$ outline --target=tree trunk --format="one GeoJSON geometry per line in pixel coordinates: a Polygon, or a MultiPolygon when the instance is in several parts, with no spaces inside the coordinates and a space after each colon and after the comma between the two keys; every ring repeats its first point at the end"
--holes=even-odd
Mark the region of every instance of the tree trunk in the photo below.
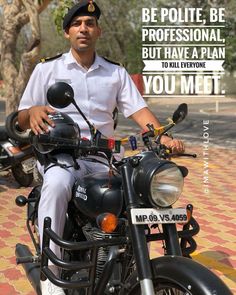
{"type": "Polygon", "coordinates": [[[17,109],[21,96],[31,73],[35,62],[38,58],[39,54],[40,38],[39,12],[43,11],[46,8],[50,1],[49,0],[41,2],[41,6],[34,4],[37,2],[30,0],[13,0],[9,5],[6,1],[0,0],[0,3],[3,9],[3,19],[1,47],[1,55],[0,68],[4,83],[4,95],[6,102],[6,115],[17,109]],[[16,48],[17,40],[20,30],[28,23],[30,24],[31,38],[29,43],[22,54],[20,64],[17,68],[16,61],[16,48]]]}

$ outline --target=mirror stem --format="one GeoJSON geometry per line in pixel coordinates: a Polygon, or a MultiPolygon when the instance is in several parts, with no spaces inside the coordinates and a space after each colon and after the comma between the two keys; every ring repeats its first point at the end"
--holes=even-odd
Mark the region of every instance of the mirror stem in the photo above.
{"type": "Polygon", "coordinates": [[[94,127],[89,121],[82,111],[76,103],[74,99],[74,98],[71,97],[69,93],[69,95],[66,93],[65,95],[70,97],[70,98],[72,102],[72,103],[75,107],[82,117],[86,122],[89,127],[91,135],[92,135],[92,139],[93,138],[95,133],[95,129],[94,127]]]}
{"type": "Polygon", "coordinates": [[[155,142],[156,144],[160,144],[161,143],[160,140],[161,142],[161,137],[168,131],[175,126],[175,123],[172,123],[171,125],[166,128],[165,129],[163,132],[156,137],[155,142]]]}
{"type": "Polygon", "coordinates": [[[78,111],[86,122],[89,127],[91,135],[92,135],[92,139],[93,138],[95,133],[95,129],[94,127],[89,121],[78,106],[77,107],[76,103],[72,102],[78,111]]]}

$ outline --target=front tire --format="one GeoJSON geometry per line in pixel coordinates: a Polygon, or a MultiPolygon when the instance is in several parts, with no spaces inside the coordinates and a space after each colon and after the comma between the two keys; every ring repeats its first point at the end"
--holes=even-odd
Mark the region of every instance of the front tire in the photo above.
{"type": "MultiPolygon", "coordinates": [[[[231,295],[233,294],[228,288],[216,275],[206,268],[198,263],[190,259],[184,257],[170,256],[166,256],[158,258],[151,260],[154,282],[155,295],[210,295],[214,294],[219,295],[231,295]]],[[[130,285],[128,295],[141,295],[140,285],[137,279],[137,274],[133,273],[129,281],[128,285],[130,285]]]]}

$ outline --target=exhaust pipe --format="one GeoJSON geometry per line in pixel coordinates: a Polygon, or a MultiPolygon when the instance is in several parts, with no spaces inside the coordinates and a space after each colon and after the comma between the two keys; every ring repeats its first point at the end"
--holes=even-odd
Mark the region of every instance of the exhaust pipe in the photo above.
{"type": "Polygon", "coordinates": [[[27,245],[17,243],[16,247],[15,252],[17,264],[23,263],[22,264],[22,265],[25,271],[27,277],[33,287],[38,295],[41,295],[40,278],[40,263],[38,262],[33,262],[33,256],[27,245]]]}

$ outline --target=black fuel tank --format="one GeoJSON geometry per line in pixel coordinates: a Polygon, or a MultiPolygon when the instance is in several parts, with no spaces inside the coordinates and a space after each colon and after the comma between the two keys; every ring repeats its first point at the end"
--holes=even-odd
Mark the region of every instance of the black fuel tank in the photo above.
{"type": "Polygon", "coordinates": [[[121,177],[118,175],[109,177],[108,172],[102,173],[94,173],[89,175],[85,177],[81,180],[77,180],[73,189],[73,201],[78,210],[90,218],[96,218],[99,214],[107,212],[113,213],[117,216],[120,214],[123,206],[123,194],[121,186],[121,177]]]}

